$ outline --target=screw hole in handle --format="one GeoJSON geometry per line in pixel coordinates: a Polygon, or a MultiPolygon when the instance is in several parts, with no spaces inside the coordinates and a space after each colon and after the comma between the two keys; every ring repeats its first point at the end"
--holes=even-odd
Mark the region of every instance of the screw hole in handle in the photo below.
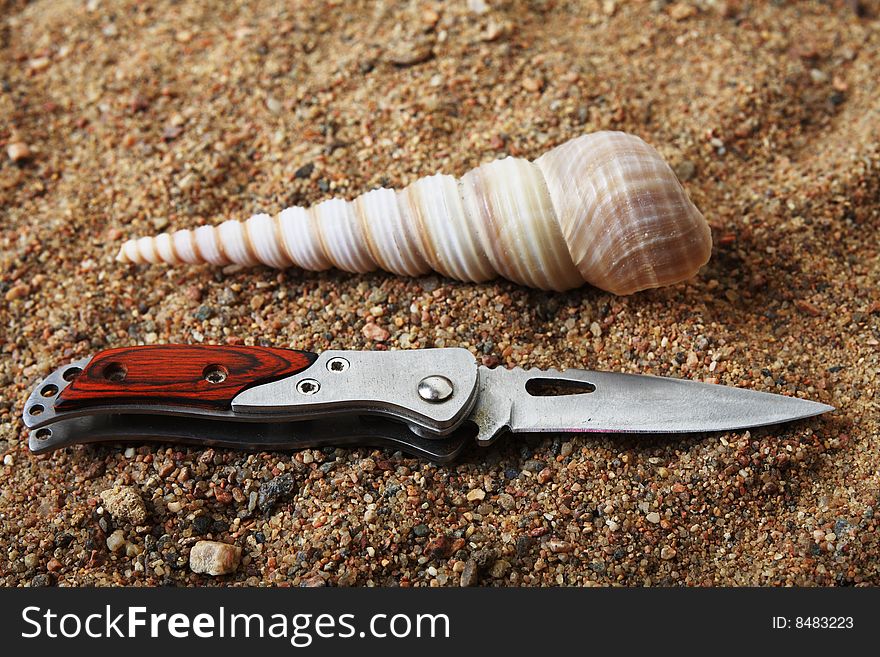
{"type": "Polygon", "coordinates": [[[223,383],[228,376],[228,370],[224,366],[217,364],[209,364],[203,371],[203,378],[210,383],[215,384],[223,383]]]}
{"type": "Polygon", "coordinates": [[[78,376],[83,372],[82,368],[74,366],[66,369],[63,373],[62,377],[65,381],[70,382],[74,380],[78,376]]]}
{"type": "Polygon", "coordinates": [[[48,384],[41,389],[40,394],[44,397],[50,398],[55,396],[59,390],[57,386],[53,384],[48,384]]]}
{"type": "Polygon", "coordinates": [[[127,369],[125,365],[119,362],[114,361],[107,364],[103,371],[103,377],[110,382],[118,383],[123,381],[127,374],[127,369]]]}

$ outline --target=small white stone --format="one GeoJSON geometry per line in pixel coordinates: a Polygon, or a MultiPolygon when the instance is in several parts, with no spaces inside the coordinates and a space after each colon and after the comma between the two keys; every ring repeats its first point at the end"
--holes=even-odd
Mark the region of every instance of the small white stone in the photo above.
{"type": "Polygon", "coordinates": [[[819,69],[814,68],[810,70],[810,74],[812,81],[818,84],[824,83],[828,81],[828,74],[824,72],[819,69]]]}
{"type": "Polygon", "coordinates": [[[173,513],[179,513],[183,506],[181,502],[177,501],[174,501],[167,504],[167,509],[173,513]]]}
{"type": "Polygon", "coordinates": [[[269,95],[266,100],[266,106],[269,111],[274,114],[279,114],[283,110],[283,106],[281,102],[277,99],[269,95]]]}
{"type": "Polygon", "coordinates": [[[13,142],[7,146],[7,153],[11,161],[16,162],[21,162],[31,157],[31,151],[27,144],[20,142],[13,142]]]}
{"type": "Polygon", "coordinates": [[[655,511],[656,512],[651,512],[646,515],[646,518],[648,522],[655,524],[659,523],[661,518],[659,513],[655,511]]]}
{"type": "Polygon", "coordinates": [[[116,552],[124,547],[126,543],[124,532],[120,529],[116,529],[106,540],[107,546],[112,552],[116,552]]]}
{"type": "Polygon", "coordinates": [[[5,466],[10,466],[14,464],[14,457],[10,454],[8,454],[4,456],[3,463],[5,466]]]}
{"type": "Polygon", "coordinates": [[[124,452],[124,456],[129,459],[134,458],[136,454],[136,451],[134,447],[128,447],[124,452]]]}

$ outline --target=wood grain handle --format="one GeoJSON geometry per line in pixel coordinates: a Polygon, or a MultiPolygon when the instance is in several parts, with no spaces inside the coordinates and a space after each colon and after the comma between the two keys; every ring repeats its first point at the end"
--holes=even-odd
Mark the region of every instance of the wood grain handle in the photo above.
{"type": "Polygon", "coordinates": [[[216,345],[155,345],[112,349],[98,353],[77,377],[58,395],[56,410],[67,410],[109,404],[179,405],[206,408],[228,408],[233,398],[247,388],[279,379],[306,370],[317,358],[317,354],[304,351],[275,348],[216,345]]]}

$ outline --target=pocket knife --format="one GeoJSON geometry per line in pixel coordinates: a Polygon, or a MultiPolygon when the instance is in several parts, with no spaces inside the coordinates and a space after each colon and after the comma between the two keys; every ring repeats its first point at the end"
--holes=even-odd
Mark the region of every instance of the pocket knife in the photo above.
{"type": "Polygon", "coordinates": [[[397,351],[327,351],[320,353],[255,346],[159,345],[110,349],[57,369],[34,388],[24,406],[24,422],[29,430],[29,449],[38,454],[74,444],[146,440],[260,450],[352,445],[391,447],[442,462],[452,460],[470,439],[487,446],[506,433],[599,432],[660,434],[727,431],[776,424],[818,415],[834,409],[822,403],[769,393],[665,377],[577,370],[528,370],[484,367],[466,349],[452,348],[397,351]]]}

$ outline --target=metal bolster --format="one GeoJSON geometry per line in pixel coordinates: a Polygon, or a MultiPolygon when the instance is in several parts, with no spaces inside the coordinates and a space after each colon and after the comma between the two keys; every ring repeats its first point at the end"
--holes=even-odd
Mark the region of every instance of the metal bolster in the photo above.
{"type": "Polygon", "coordinates": [[[340,414],[362,414],[386,417],[407,423],[421,435],[442,437],[459,428],[476,403],[478,384],[478,367],[474,357],[468,350],[447,348],[388,352],[370,351],[325,351],[314,364],[299,374],[274,382],[253,387],[237,395],[232,402],[233,413],[238,416],[270,414],[274,416],[292,415],[305,420],[340,414]]]}

